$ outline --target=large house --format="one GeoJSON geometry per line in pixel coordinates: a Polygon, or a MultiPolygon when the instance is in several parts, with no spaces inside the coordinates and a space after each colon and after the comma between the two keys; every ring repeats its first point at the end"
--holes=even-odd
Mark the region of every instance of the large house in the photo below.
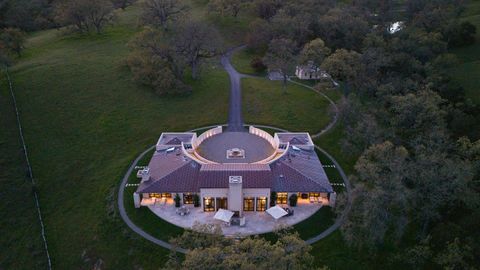
{"type": "Polygon", "coordinates": [[[273,136],[260,129],[250,126],[248,132],[224,132],[220,126],[209,130],[197,137],[196,133],[162,133],[156,145],[156,149],[148,166],[140,172],[141,182],[134,195],[135,208],[141,207],[143,200],[147,201],[153,198],[172,198],[179,194],[182,204],[193,204],[195,197],[199,198],[203,211],[216,211],[221,208],[233,211],[237,216],[242,216],[244,211],[265,211],[269,206],[272,191],[277,193],[276,203],[285,205],[292,194],[296,194],[301,198],[307,198],[313,202],[320,201],[327,203],[335,200],[335,194],[315,150],[309,133],[277,133],[273,136]]]}

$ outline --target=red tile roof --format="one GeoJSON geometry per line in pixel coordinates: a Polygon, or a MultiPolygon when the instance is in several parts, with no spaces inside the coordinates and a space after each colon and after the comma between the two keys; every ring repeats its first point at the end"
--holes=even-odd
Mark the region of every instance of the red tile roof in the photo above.
{"type": "Polygon", "coordinates": [[[286,155],[272,164],[211,164],[201,165],[183,155],[179,149],[169,153],[165,151],[155,152],[149,165],[150,171],[150,180],[141,183],[136,192],[143,193],[180,192],[199,192],[200,188],[229,188],[229,176],[242,176],[243,188],[270,188],[274,191],[281,192],[333,192],[333,189],[318,157],[314,150],[294,150],[290,147],[286,155]]]}
{"type": "Polygon", "coordinates": [[[272,175],[270,169],[266,170],[200,170],[198,177],[198,183],[199,187],[204,188],[229,188],[229,176],[242,176],[242,184],[243,188],[270,188],[272,185],[272,175]]]}
{"type": "Polygon", "coordinates": [[[158,180],[151,179],[148,181],[142,183],[136,191],[140,193],[144,193],[181,192],[198,192],[199,190],[197,183],[197,177],[199,170],[200,165],[195,163],[194,161],[190,161],[182,166],[176,170],[158,180]]]}

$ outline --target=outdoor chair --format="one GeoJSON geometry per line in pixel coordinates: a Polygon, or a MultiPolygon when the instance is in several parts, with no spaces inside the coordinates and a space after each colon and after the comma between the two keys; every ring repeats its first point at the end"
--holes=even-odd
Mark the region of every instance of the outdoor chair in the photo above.
{"type": "Polygon", "coordinates": [[[233,225],[239,225],[240,223],[240,219],[235,217],[231,219],[230,224],[233,225]]]}

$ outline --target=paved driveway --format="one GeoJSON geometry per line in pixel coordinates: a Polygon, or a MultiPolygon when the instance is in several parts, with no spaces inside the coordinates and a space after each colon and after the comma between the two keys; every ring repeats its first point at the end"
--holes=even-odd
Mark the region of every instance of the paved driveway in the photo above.
{"type": "Polygon", "coordinates": [[[242,101],[241,94],[241,79],[243,75],[237,72],[231,64],[230,60],[232,53],[239,49],[241,49],[244,47],[238,47],[230,50],[225,54],[221,57],[221,63],[223,67],[228,74],[230,78],[231,86],[230,92],[229,109],[228,124],[227,131],[245,131],[242,114],[241,101],[242,101]]]}

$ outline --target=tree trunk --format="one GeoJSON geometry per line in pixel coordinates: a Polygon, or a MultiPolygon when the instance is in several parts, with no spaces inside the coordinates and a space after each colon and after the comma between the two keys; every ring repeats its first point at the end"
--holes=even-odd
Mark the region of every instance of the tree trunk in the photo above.
{"type": "Polygon", "coordinates": [[[168,28],[167,20],[163,20],[162,18],[161,24],[165,32],[166,30],[167,32],[168,28]]]}
{"type": "Polygon", "coordinates": [[[193,61],[191,65],[191,67],[192,79],[196,80],[197,78],[198,72],[197,61],[193,61]]]}
{"type": "Polygon", "coordinates": [[[423,222],[422,227],[421,237],[423,238],[427,236],[427,234],[429,226],[429,220],[427,220],[423,222]]]}

